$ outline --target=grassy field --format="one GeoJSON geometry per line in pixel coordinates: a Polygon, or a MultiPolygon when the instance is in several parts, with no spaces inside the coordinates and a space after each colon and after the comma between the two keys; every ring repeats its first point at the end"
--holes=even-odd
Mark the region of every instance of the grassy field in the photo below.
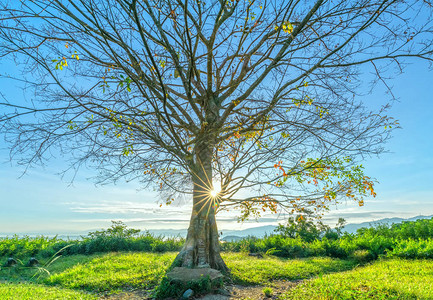
{"type": "Polygon", "coordinates": [[[301,259],[283,259],[270,256],[262,259],[258,259],[241,253],[223,253],[223,257],[231,271],[233,280],[238,283],[246,285],[263,285],[268,283],[273,280],[293,280],[309,278],[323,273],[336,272],[350,269],[355,266],[352,261],[329,258],[325,257],[301,259]]]}
{"type": "MultiPolygon", "coordinates": [[[[395,259],[378,261],[370,265],[357,267],[353,261],[328,258],[284,259],[270,256],[260,259],[241,253],[224,253],[223,257],[232,271],[231,281],[245,285],[272,285],[272,280],[290,280],[307,279],[302,283],[279,298],[282,299],[433,299],[433,260],[407,260],[395,259]]],[[[0,294],[2,299],[97,299],[104,295],[134,289],[146,290],[149,297],[161,281],[167,269],[175,257],[175,253],[132,253],[121,253],[99,254],[89,256],[75,255],[62,257],[47,267],[48,273],[41,269],[20,267],[0,269],[0,294]]]]}
{"type": "Polygon", "coordinates": [[[433,261],[429,260],[411,260],[393,259],[391,260],[378,261],[370,265],[364,267],[360,267],[350,271],[322,276],[304,283],[291,290],[279,299],[433,299],[433,261]]]}
{"type": "Polygon", "coordinates": [[[123,288],[131,288],[152,289],[156,287],[162,278],[175,257],[174,253],[159,254],[153,253],[125,253],[119,254],[113,253],[97,257],[90,261],[84,264],[78,264],[61,272],[52,275],[44,280],[45,283],[58,285],[64,287],[75,289],[82,289],[99,292],[103,291],[114,292],[121,290],[123,288]]]}
{"type": "Polygon", "coordinates": [[[95,295],[94,295],[80,291],[76,291],[68,289],[48,286],[38,284],[24,283],[0,283],[0,296],[2,300],[35,300],[58,299],[72,299],[76,300],[79,299],[85,300],[90,299],[100,299],[95,295]]]}
{"type": "MultiPolygon", "coordinates": [[[[4,294],[22,295],[22,299],[31,299],[34,293],[44,295],[42,299],[56,299],[56,293],[62,293],[65,289],[75,293],[83,292],[88,297],[100,294],[114,293],[130,289],[146,289],[150,295],[157,286],[175,257],[176,253],[134,253],[114,253],[88,256],[76,255],[62,257],[47,267],[48,273],[41,269],[27,268],[18,266],[13,268],[4,268],[0,270],[0,281],[5,283],[0,285],[4,294]],[[45,294],[36,292],[39,288],[43,290],[46,285],[45,294]]],[[[232,272],[232,281],[248,285],[261,285],[269,282],[274,279],[284,279],[288,280],[309,278],[319,274],[347,270],[354,266],[353,262],[336,259],[326,258],[292,259],[284,259],[273,257],[267,257],[259,259],[240,253],[223,253],[224,258],[232,272]]],[[[72,298],[79,297],[71,293],[72,298]]]]}

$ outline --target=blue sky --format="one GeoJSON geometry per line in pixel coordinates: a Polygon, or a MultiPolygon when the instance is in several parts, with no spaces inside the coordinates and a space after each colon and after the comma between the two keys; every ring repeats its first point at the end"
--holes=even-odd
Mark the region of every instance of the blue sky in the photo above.
{"type": "MultiPolygon", "coordinates": [[[[135,182],[96,187],[88,178],[96,174],[92,170],[82,169],[72,184],[67,179],[61,179],[58,174],[66,165],[60,160],[50,162],[45,168],[37,167],[29,170],[23,176],[23,168],[10,161],[7,149],[0,149],[0,156],[0,234],[23,233],[65,234],[86,232],[108,226],[111,220],[122,220],[132,227],[143,229],[176,229],[187,228],[191,209],[190,203],[176,203],[168,207],[164,205],[160,208],[156,195],[152,191],[142,190],[135,182]]],[[[366,199],[364,208],[352,203],[344,203],[332,209],[323,219],[332,225],[339,217],[343,217],[350,223],[376,220],[387,217],[411,217],[417,215],[433,215],[433,95],[432,90],[433,72],[428,70],[428,64],[422,61],[414,61],[406,68],[405,73],[389,81],[395,95],[400,100],[395,103],[389,114],[399,120],[402,129],[394,131],[394,136],[385,146],[391,152],[378,158],[367,158],[363,164],[366,168],[366,173],[380,182],[376,185],[377,197],[366,199]]],[[[274,224],[284,220],[281,216],[265,215],[259,223],[253,221],[240,224],[236,222],[234,212],[218,216],[219,229],[243,229],[256,226],[274,224]]],[[[20,87],[8,80],[0,77],[0,90],[6,97],[23,98],[20,87]]],[[[378,85],[374,92],[362,98],[368,105],[375,106],[389,98],[383,86],[378,85]]],[[[0,139],[0,148],[4,148],[5,144],[0,139]]],[[[14,67],[9,61],[7,67],[14,67]]]]}

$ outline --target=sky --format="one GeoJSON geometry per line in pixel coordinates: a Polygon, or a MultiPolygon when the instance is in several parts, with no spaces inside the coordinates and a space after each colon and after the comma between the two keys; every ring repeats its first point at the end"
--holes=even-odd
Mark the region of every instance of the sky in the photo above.
{"type": "MultiPolygon", "coordinates": [[[[170,206],[160,205],[157,194],[150,190],[143,190],[136,182],[120,183],[116,185],[96,186],[89,178],[96,175],[95,170],[81,169],[73,183],[58,175],[67,165],[59,159],[51,161],[44,167],[35,167],[24,172],[24,168],[10,161],[8,149],[0,136],[0,235],[21,234],[79,234],[109,226],[111,220],[121,220],[131,227],[142,229],[187,229],[191,210],[191,203],[175,203],[170,206]]],[[[366,199],[363,208],[354,203],[344,203],[332,208],[324,217],[324,222],[333,225],[339,217],[345,218],[348,223],[357,223],[391,217],[407,218],[419,215],[433,215],[433,71],[429,71],[428,64],[420,59],[408,65],[404,73],[388,81],[397,100],[388,114],[398,120],[402,128],[393,132],[393,137],[385,146],[389,152],[378,157],[367,158],[363,163],[366,174],[377,179],[376,189],[377,197],[366,199]]],[[[254,220],[238,224],[234,211],[217,215],[219,230],[234,230],[266,225],[274,225],[285,220],[283,215],[266,215],[258,222],[254,220]]],[[[20,99],[25,96],[18,85],[0,76],[0,93],[6,96],[20,99]]],[[[364,96],[362,100],[369,106],[373,107],[391,97],[385,93],[385,88],[379,84],[372,93],[364,96]]],[[[12,62],[2,62],[0,66],[3,70],[15,68],[12,62]]]]}

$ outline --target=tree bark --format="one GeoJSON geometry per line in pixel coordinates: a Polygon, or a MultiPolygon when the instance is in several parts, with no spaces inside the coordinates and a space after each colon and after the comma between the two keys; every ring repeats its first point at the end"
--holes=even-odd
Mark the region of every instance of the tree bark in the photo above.
{"type": "Polygon", "coordinates": [[[185,244],[183,248],[178,255],[175,261],[177,266],[180,266],[190,268],[204,268],[208,267],[225,272],[229,271],[220,254],[220,246],[219,244],[217,227],[214,213],[205,214],[199,213],[193,209],[193,213],[191,217],[188,233],[185,244]]]}
{"type": "Polygon", "coordinates": [[[204,138],[202,143],[196,145],[196,167],[192,175],[193,183],[193,207],[187,237],[183,248],[178,255],[175,261],[175,265],[190,268],[201,268],[210,267],[225,272],[229,271],[220,254],[220,249],[219,238],[215,216],[216,199],[212,197],[210,192],[213,188],[212,181],[212,152],[213,148],[208,138],[204,138]]]}

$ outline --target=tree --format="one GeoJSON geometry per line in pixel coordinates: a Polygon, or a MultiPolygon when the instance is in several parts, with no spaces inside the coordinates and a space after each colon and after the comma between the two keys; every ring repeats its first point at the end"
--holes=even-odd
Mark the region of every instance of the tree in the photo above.
{"type": "Polygon", "coordinates": [[[317,239],[321,239],[325,232],[331,230],[330,227],[324,224],[320,221],[316,223],[314,222],[314,218],[312,218],[307,215],[300,215],[296,217],[290,217],[285,225],[281,224],[273,231],[285,237],[290,238],[296,238],[298,237],[307,242],[312,242],[317,239]]]}
{"type": "Polygon", "coordinates": [[[88,233],[88,237],[93,238],[102,238],[106,237],[119,238],[130,238],[136,236],[140,233],[140,229],[127,228],[127,225],[125,224],[121,221],[115,221],[111,220],[112,223],[111,227],[105,230],[90,232],[88,233]]]}
{"type": "Polygon", "coordinates": [[[364,196],[374,195],[373,180],[365,175],[360,163],[363,157],[383,152],[383,143],[398,123],[386,114],[388,105],[378,108],[368,108],[359,98],[362,76],[368,66],[374,71],[376,80],[385,83],[386,68],[401,67],[404,59],[419,58],[431,61],[432,48],[431,5],[428,1],[319,0],[315,1],[239,0],[220,1],[164,0],[25,0],[21,1],[3,1],[0,20],[0,56],[7,59],[13,57],[24,72],[19,79],[36,92],[28,105],[4,100],[1,104],[4,110],[0,123],[13,155],[21,163],[32,165],[49,158],[52,148],[73,159],[73,169],[89,162],[100,171],[98,183],[135,179],[157,188],[168,204],[180,195],[193,195],[192,215],[185,245],[176,260],[176,264],[188,267],[207,266],[221,270],[228,270],[220,255],[215,214],[222,209],[239,209],[241,219],[259,216],[261,211],[301,213],[307,209],[320,215],[332,203],[351,198],[362,205],[364,196]]]}
{"type": "Polygon", "coordinates": [[[274,230],[277,234],[281,235],[287,238],[298,238],[298,237],[307,242],[311,242],[317,239],[318,241],[324,237],[331,240],[335,240],[339,238],[342,234],[342,230],[346,222],[344,218],[339,218],[337,223],[334,229],[329,226],[325,224],[320,220],[316,221],[314,216],[311,212],[307,212],[307,213],[299,215],[295,217],[288,217],[286,225],[280,224],[274,230]]]}
{"type": "Polygon", "coordinates": [[[342,234],[342,231],[347,223],[345,219],[343,218],[339,218],[337,223],[335,227],[335,230],[339,238],[342,234]]]}

